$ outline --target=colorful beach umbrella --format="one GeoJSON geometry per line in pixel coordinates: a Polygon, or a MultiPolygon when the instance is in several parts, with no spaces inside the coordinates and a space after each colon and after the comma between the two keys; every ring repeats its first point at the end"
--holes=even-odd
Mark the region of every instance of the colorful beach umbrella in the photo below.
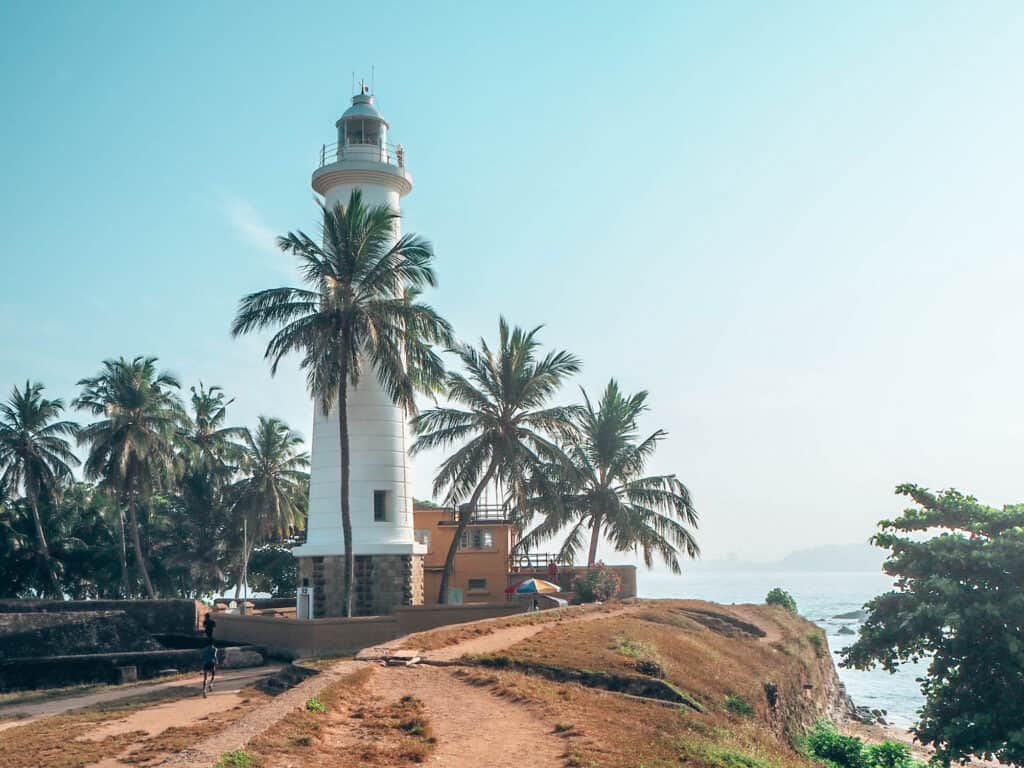
{"type": "Polygon", "coordinates": [[[509,594],[550,593],[557,593],[562,591],[558,585],[542,579],[533,578],[529,578],[511,585],[504,591],[509,594]]]}

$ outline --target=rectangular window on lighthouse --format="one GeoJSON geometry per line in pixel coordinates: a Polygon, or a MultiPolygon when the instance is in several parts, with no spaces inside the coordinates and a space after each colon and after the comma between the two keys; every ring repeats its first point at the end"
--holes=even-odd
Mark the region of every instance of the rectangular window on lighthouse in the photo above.
{"type": "Polygon", "coordinates": [[[385,522],[387,519],[387,502],[388,492],[383,490],[375,490],[373,494],[373,510],[375,522],[385,522]]]}

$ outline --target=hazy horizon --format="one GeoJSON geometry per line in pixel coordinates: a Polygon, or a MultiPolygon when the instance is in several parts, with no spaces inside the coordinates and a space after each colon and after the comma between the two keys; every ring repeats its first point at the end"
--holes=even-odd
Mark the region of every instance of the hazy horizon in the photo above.
{"type": "MultiPolygon", "coordinates": [[[[0,219],[4,232],[0,397],[29,377],[68,402],[105,357],[155,355],[188,386],[219,383],[235,399],[231,422],[252,425],[259,414],[277,415],[310,438],[313,409],[294,364],[270,379],[259,338],[231,340],[227,327],[244,292],[297,281],[290,259],[275,252],[273,237],[290,229],[315,230],[317,213],[309,183],[317,154],[350,100],[352,70],[370,80],[416,184],[403,203],[404,227],[434,241],[440,286],[427,297],[467,340],[495,336],[499,313],[520,326],[544,325],[542,342],[580,355],[585,369],[561,399],[597,392],[613,376],[626,391],[649,390],[651,409],[641,426],[670,433],[649,469],[678,474],[695,496],[705,557],[769,561],[817,544],[867,541],[879,520],[909,506],[892,491],[901,482],[962,489],[995,506],[1024,500],[1018,479],[1024,447],[1024,405],[1016,387],[1024,372],[1010,342],[1024,325],[1022,242],[1024,238],[1024,107],[1013,84],[1024,67],[1024,5],[907,2],[896,6],[650,2],[626,14],[622,5],[406,6],[343,9],[330,3],[249,8],[7,3],[0,10],[0,95],[6,108],[0,219]]],[[[414,460],[415,496],[428,498],[437,453],[414,460]]]]}

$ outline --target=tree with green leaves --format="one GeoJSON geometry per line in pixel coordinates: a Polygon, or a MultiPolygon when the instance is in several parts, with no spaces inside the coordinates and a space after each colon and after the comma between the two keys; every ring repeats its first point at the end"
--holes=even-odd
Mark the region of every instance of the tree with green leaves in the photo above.
{"type": "Polygon", "coordinates": [[[351,615],[354,574],[350,488],[350,448],[347,407],[349,387],[357,387],[367,372],[376,377],[387,396],[409,414],[416,414],[415,396],[417,381],[435,381],[442,375],[441,360],[431,349],[432,345],[451,343],[451,327],[428,305],[403,292],[436,285],[430,243],[413,233],[396,237],[399,214],[386,206],[366,206],[358,189],[353,191],[347,204],[323,209],[319,243],[301,231],[278,238],[279,248],[297,257],[305,287],[287,287],[264,290],[243,297],[231,329],[234,336],[267,329],[276,329],[264,352],[275,374],[282,359],[294,351],[300,354],[310,393],[325,415],[337,411],[340,454],[341,516],[345,563],[344,614],[351,615]],[[410,376],[405,361],[416,363],[416,376],[410,376]]]}
{"type": "Polygon", "coordinates": [[[302,450],[303,441],[300,435],[278,419],[261,416],[255,434],[245,431],[241,467],[244,477],[233,485],[235,529],[245,528],[249,532],[240,550],[240,574],[236,584],[236,599],[241,584],[247,583],[249,559],[255,546],[268,540],[286,540],[300,524],[305,514],[308,491],[309,455],[302,450]]]}
{"type": "Polygon", "coordinates": [[[244,451],[241,444],[246,434],[245,428],[228,425],[228,408],[234,401],[218,386],[205,387],[201,382],[198,387],[192,387],[188,417],[184,424],[181,447],[182,473],[175,502],[167,508],[169,520],[182,534],[168,554],[179,571],[187,570],[189,587],[199,593],[206,593],[220,589],[225,577],[222,567],[225,558],[234,554],[227,551],[230,537],[226,535],[230,516],[229,488],[237,473],[244,451]]]}
{"type": "Polygon", "coordinates": [[[553,351],[539,357],[538,327],[528,331],[510,327],[504,318],[500,318],[498,346],[494,350],[481,338],[479,349],[463,343],[453,348],[466,372],[446,374],[446,398],[460,407],[439,406],[423,412],[412,421],[417,437],[410,451],[413,455],[427,449],[461,446],[441,464],[433,485],[434,494],[458,509],[456,531],[446,558],[437,602],[447,603],[448,584],[461,538],[474,514],[484,490],[491,482],[499,482],[520,509],[527,504],[529,478],[547,464],[567,461],[559,445],[572,437],[578,406],[551,406],[551,401],[566,380],[582,368],[578,359],[566,351],[553,351]]]}
{"type": "Polygon", "coordinates": [[[32,516],[39,567],[45,575],[48,583],[45,591],[52,597],[59,599],[62,595],[57,570],[59,566],[53,560],[47,540],[41,513],[41,504],[54,501],[59,497],[62,482],[71,477],[73,467],[79,463],[72,451],[67,438],[72,438],[79,432],[76,423],[60,419],[65,407],[61,399],[51,400],[43,397],[43,384],[26,381],[24,389],[14,388],[8,401],[0,405],[0,483],[11,489],[23,488],[32,516]]]}
{"type": "Polygon", "coordinates": [[[571,462],[568,466],[557,461],[545,467],[542,476],[556,492],[552,494],[539,489],[530,496],[530,511],[543,513],[544,520],[521,540],[520,547],[527,550],[569,528],[558,557],[573,562],[583,548],[589,530],[588,567],[596,563],[598,545],[604,535],[618,552],[639,551],[648,567],[652,566],[655,553],[676,573],[680,573],[679,552],[691,558],[700,555],[692,530],[697,527],[697,517],[688,488],[674,475],[644,475],[644,468],[667,433],[660,429],[641,439],[636,421],[647,409],[647,391],[625,396],[614,379],[609,382],[596,407],[584,390],[584,404],[576,419],[577,431],[565,451],[571,462]]]}
{"type": "Polygon", "coordinates": [[[158,489],[171,487],[177,478],[176,446],[180,441],[180,428],[185,418],[182,406],[175,392],[181,386],[171,373],[157,371],[156,358],[139,356],[129,360],[125,358],[105,360],[99,375],[78,381],[82,393],[74,401],[74,406],[101,418],[80,430],[79,443],[90,447],[84,467],[86,477],[99,481],[120,503],[122,586],[125,597],[132,593],[127,576],[127,559],[123,508],[127,508],[130,531],[137,570],[149,599],[156,596],[149,574],[141,540],[137,509],[140,500],[145,501],[158,489]]]}
{"type": "Polygon", "coordinates": [[[895,579],[894,589],[867,603],[868,616],[855,643],[843,651],[843,665],[860,669],[879,665],[892,673],[906,661],[930,660],[921,686],[926,700],[914,733],[921,742],[934,746],[936,758],[946,765],[975,756],[1024,766],[1024,505],[1011,505],[998,509],[980,504],[975,498],[952,490],[935,493],[912,484],[898,486],[897,494],[911,498],[916,504],[894,520],[883,520],[872,542],[891,551],[883,570],[895,579]]]}
{"type": "Polygon", "coordinates": [[[242,452],[240,441],[244,439],[245,431],[243,427],[227,425],[227,409],[235,400],[226,398],[222,388],[218,386],[205,387],[201,382],[198,388],[192,387],[190,400],[191,410],[183,426],[183,448],[187,464],[186,473],[194,478],[201,478],[213,488],[225,487],[231,480],[242,452]]]}

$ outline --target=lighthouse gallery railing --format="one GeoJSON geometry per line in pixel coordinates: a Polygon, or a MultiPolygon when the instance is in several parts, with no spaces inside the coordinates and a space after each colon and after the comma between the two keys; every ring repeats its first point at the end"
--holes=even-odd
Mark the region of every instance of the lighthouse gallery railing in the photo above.
{"type": "Polygon", "coordinates": [[[322,145],[319,158],[319,167],[348,159],[355,160],[368,160],[393,165],[400,168],[404,168],[404,151],[401,145],[370,143],[356,143],[340,144],[336,142],[322,145]]]}

